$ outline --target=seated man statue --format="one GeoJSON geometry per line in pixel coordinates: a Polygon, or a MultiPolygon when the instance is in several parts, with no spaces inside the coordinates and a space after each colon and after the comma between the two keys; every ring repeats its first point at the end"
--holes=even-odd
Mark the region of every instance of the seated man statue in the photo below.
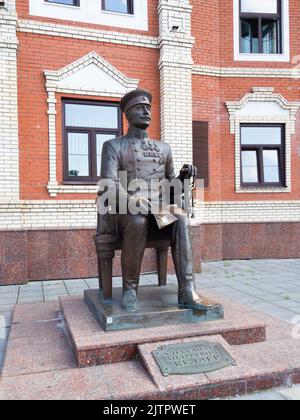
{"type": "MultiPolygon", "coordinates": [[[[129,129],[127,135],[104,142],[102,153],[101,180],[109,180],[113,181],[119,196],[125,196],[128,204],[132,198],[136,199],[128,189],[128,185],[132,180],[143,180],[149,185],[152,180],[165,180],[172,181],[175,177],[172,155],[170,145],[160,141],[150,140],[146,131],[151,121],[151,108],[152,98],[151,93],[138,89],[125,95],[121,101],[121,109],[125,114],[129,124],[129,129]],[[126,172],[128,184],[124,185],[120,180],[120,172],[126,172]]],[[[115,215],[108,215],[114,218],[114,222],[123,244],[121,261],[123,282],[123,296],[121,304],[124,310],[133,311],[137,310],[137,295],[142,261],[146,245],[148,228],[154,216],[148,210],[132,215],[129,210],[124,214],[117,211],[115,215]]],[[[178,281],[178,303],[180,307],[202,310],[208,308],[207,303],[196,293],[193,265],[192,245],[191,240],[188,215],[183,211],[171,215],[176,218],[174,223],[163,229],[169,229],[171,242],[173,260],[178,281]]],[[[178,178],[183,182],[191,177],[194,169],[193,165],[184,165],[178,178]]],[[[141,194],[138,199],[138,203],[141,208],[151,208],[149,196],[145,197],[141,194]]]]}

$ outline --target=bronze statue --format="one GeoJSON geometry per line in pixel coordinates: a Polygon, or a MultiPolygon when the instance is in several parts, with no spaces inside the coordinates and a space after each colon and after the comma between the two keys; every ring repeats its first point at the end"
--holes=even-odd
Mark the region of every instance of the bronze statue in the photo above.
{"type": "MultiPolygon", "coordinates": [[[[104,144],[102,154],[101,179],[108,179],[113,180],[117,190],[130,203],[132,196],[125,186],[119,180],[119,171],[127,171],[128,183],[134,179],[142,179],[148,184],[154,179],[161,181],[165,179],[170,181],[175,179],[174,167],[170,145],[160,141],[150,140],[146,131],[151,122],[151,110],[152,96],[149,92],[138,89],[125,95],[121,101],[121,107],[129,123],[129,129],[127,135],[108,141],[104,144]]],[[[137,296],[141,266],[146,244],[148,228],[153,221],[153,215],[147,212],[152,203],[141,193],[138,199],[140,207],[147,210],[139,214],[123,214],[117,213],[114,217],[118,232],[123,241],[122,256],[123,297],[122,302],[123,309],[134,312],[137,308],[137,296]]],[[[183,211],[175,215],[175,222],[164,229],[168,229],[170,233],[173,259],[178,282],[178,306],[199,310],[208,309],[207,303],[197,294],[194,280],[192,246],[189,225],[188,215],[183,211]]],[[[179,178],[183,183],[185,179],[190,179],[195,168],[191,165],[184,165],[180,172],[179,178]]]]}

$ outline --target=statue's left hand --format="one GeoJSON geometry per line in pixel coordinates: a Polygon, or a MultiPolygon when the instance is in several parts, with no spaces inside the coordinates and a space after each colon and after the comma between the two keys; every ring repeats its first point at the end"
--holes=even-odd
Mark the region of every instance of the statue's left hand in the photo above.
{"type": "Polygon", "coordinates": [[[180,171],[180,178],[183,179],[189,179],[192,177],[198,176],[197,175],[197,170],[196,166],[189,164],[185,164],[180,171]]]}

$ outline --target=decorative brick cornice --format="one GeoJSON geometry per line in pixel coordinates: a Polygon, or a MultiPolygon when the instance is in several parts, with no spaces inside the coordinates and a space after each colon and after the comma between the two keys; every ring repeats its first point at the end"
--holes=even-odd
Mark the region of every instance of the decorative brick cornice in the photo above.
{"type": "Polygon", "coordinates": [[[274,93],[274,88],[270,87],[253,87],[252,92],[247,94],[239,101],[231,101],[225,102],[230,116],[230,121],[231,123],[230,128],[231,134],[235,134],[235,128],[236,112],[242,109],[247,103],[252,102],[274,102],[278,104],[282,109],[289,111],[289,117],[291,124],[291,134],[295,134],[295,129],[296,115],[300,107],[300,102],[289,102],[281,95],[277,93],[274,93]]]}
{"type": "Polygon", "coordinates": [[[189,0],[159,0],[158,11],[160,13],[162,9],[170,10],[172,11],[187,12],[192,13],[193,8],[190,3],[189,0]]]}
{"type": "Polygon", "coordinates": [[[88,94],[100,96],[105,95],[105,96],[122,97],[124,94],[124,90],[127,91],[134,90],[140,81],[136,79],[131,79],[126,76],[95,52],[91,52],[78,60],[57,71],[50,71],[46,70],[44,73],[46,78],[46,87],[48,92],[53,91],[61,91],[66,92],[66,89],[58,87],[58,83],[69,76],[93,64],[111,77],[123,87],[122,92],[120,91],[119,93],[107,91],[105,85],[100,93],[97,88],[88,94]]]}
{"type": "Polygon", "coordinates": [[[31,33],[39,35],[44,35],[77,39],[107,43],[128,45],[132,46],[156,49],[158,48],[158,39],[155,37],[126,33],[107,31],[68,25],[48,23],[34,20],[18,20],[18,29],[19,32],[31,33]]]}
{"type": "Polygon", "coordinates": [[[247,67],[249,68],[241,67],[219,67],[200,65],[194,65],[193,70],[193,74],[196,75],[206,76],[236,78],[240,77],[243,78],[277,78],[300,79],[300,68],[294,68],[293,69],[287,68],[267,68],[247,67]]]}

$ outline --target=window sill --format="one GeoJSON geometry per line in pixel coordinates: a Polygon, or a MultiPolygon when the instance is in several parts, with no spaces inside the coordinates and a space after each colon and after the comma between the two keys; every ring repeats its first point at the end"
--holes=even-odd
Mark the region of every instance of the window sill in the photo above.
{"type": "Polygon", "coordinates": [[[79,186],[80,187],[84,186],[89,187],[97,186],[98,181],[86,181],[80,180],[82,181],[65,180],[67,181],[63,181],[62,186],[68,186],[68,187],[72,186],[77,187],[79,186]]]}
{"type": "Polygon", "coordinates": [[[135,14],[122,12],[117,12],[105,10],[104,11],[102,8],[101,13],[110,15],[114,15],[122,17],[123,16],[130,17],[134,18],[135,16],[135,14]]]}
{"type": "Polygon", "coordinates": [[[239,54],[235,54],[234,60],[236,61],[259,62],[289,62],[290,58],[289,54],[255,54],[241,53],[237,53],[239,54]]]}
{"type": "Polygon", "coordinates": [[[265,194],[266,193],[272,194],[277,193],[289,193],[291,192],[291,188],[289,187],[280,187],[272,186],[274,187],[269,186],[271,187],[239,187],[236,189],[236,193],[242,193],[246,194],[253,193],[257,193],[257,194],[261,193],[265,194]]]}

